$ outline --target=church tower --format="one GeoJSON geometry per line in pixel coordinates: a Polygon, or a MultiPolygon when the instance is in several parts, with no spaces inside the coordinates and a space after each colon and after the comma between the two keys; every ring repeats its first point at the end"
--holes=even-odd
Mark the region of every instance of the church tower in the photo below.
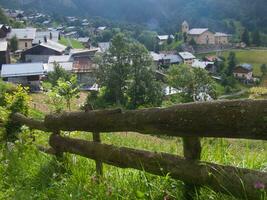
{"type": "Polygon", "coordinates": [[[185,20],[182,24],[181,31],[182,29],[182,33],[188,33],[189,31],[189,25],[185,20]]]}

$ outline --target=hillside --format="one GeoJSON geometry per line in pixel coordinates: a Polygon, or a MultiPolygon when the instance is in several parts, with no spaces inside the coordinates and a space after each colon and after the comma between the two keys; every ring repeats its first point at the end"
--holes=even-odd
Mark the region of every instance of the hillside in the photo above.
{"type": "Polygon", "coordinates": [[[267,9],[267,3],[263,0],[234,0],[230,1],[218,0],[141,0],[134,1],[128,0],[73,0],[48,0],[44,1],[40,0],[0,0],[0,4],[5,7],[10,7],[21,8],[31,10],[40,10],[48,12],[69,15],[98,16],[109,19],[129,22],[146,24],[151,28],[159,29],[160,26],[165,31],[173,31],[177,29],[182,21],[186,19],[194,26],[207,26],[220,31],[233,31],[232,23],[229,23],[229,19],[240,21],[247,27],[252,29],[258,27],[265,31],[267,26],[267,16],[264,14],[267,9]]]}

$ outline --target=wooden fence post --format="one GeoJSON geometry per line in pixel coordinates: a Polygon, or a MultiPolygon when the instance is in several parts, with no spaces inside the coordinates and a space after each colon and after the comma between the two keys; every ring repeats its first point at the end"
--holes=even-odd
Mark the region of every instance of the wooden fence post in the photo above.
{"type": "MultiPolygon", "coordinates": [[[[63,152],[59,150],[61,149],[54,146],[53,148],[55,152],[54,153],[54,154],[56,157],[58,161],[62,161],[63,159],[63,152]]],[[[60,131],[58,130],[57,130],[52,133],[52,137],[51,135],[49,141],[50,146],[52,146],[51,143],[51,138],[55,135],[60,135],[60,131]]]]}
{"type": "MultiPolygon", "coordinates": [[[[196,160],[196,161],[200,160],[201,156],[201,145],[200,138],[196,137],[190,137],[186,138],[183,138],[183,147],[184,157],[189,160],[196,160]]],[[[186,200],[193,200],[195,195],[199,192],[199,187],[195,185],[191,184],[185,183],[184,190],[184,196],[186,200]]]]}
{"type": "MultiPolygon", "coordinates": [[[[96,166],[96,171],[98,176],[102,176],[103,174],[103,165],[101,161],[99,160],[95,160],[96,166]]],[[[98,132],[93,132],[93,141],[97,143],[101,143],[100,133],[98,132]]]]}
{"type": "MultiPolygon", "coordinates": [[[[97,177],[98,176],[102,176],[103,174],[103,165],[101,161],[99,160],[95,160],[96,166],[97,177]]],[[[93,141],[97,143],[101,143],[100,133],[98,132],[93,132],[93,141]]],[[[93,106],[91,104],[87,104],[86,106],[85,104],[85,112],[89,112],[94,110],[93,106]]]]}

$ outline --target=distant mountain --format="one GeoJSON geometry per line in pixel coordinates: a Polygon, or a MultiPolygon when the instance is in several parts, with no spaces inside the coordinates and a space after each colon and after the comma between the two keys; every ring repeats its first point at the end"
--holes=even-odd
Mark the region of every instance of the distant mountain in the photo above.
{"type": "Polygon", "coordinates": [[[210,27],[219,31],[227,30],[232,31],[229,27],[229,19],[240,21],[247,27],[253,29],[257,27],[267,32],[267,0],[0,0],[0,4],[4,7],[22,8],[25,9],[38,10],[50,13],[59,13],[65,15],[98,16],[108,19],[145,24],[152,28],[164,29],[166,31],[172,31],[176,28],[177,29],[180,23],[184,20],[188,20],[193,27],[210,27]]]}

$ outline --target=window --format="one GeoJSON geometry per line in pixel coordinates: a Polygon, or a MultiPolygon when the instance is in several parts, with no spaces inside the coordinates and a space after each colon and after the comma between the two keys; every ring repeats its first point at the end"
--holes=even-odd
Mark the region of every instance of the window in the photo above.
{"type": "Polygon", "coordinates": [[[26,41],[25,43],[25,48],[29,47],[28,46],[28,43],[26,41]]]}

